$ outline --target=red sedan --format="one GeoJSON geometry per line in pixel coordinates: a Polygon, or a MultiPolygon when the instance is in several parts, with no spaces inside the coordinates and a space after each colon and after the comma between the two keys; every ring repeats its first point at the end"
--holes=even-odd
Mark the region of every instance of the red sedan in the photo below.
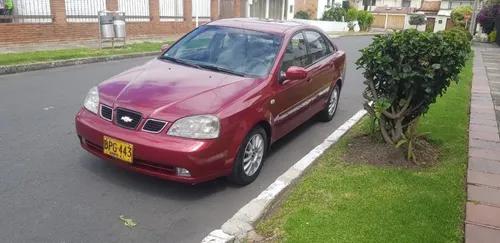
{"type": "Polygon", "coordinates": [[[316,114],[323,121],[330,121],[336,112],[345,69],[345,55],[320,29],[299,23],[249,19],[226,19],[212,22],[195,29],[169,47],[158,57],[141,66],[128,70],[90,89],[83,106],[76,116],[76,129],[82,147],[93,154],[134,171],[170,180],[193,184],[225,176],[235,183],[245,185],[255,180],[259,173],[270,145],[316,114]]]}

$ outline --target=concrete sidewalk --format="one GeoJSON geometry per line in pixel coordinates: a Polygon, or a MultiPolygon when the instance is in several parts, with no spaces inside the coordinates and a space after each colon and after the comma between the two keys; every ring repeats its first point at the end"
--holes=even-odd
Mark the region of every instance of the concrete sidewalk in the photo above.
{"type": "Polygon", "coordinates": [[[467,194],[465,236],[465,243],[492,242],[500,242],[500,140],[499,136],[500,114],[500,50],[497,46],[482,44],[475,44],[475,52],[473,72],[469,135],[469,157],[467,181],[467,194]]]}

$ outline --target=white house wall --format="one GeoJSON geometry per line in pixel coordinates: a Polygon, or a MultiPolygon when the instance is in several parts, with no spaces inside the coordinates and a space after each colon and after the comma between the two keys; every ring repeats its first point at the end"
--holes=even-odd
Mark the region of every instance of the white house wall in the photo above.
{"type": "Polygon", "coordinates": [[[436,16],[434,26],[434,32],[442,31],[445,30],[448,17],[446,16],[436,16]]]}
{"type": "MultiPolygon", "coordinates": [[[[376,0],[376,6],[379,7],[387,6],[388,7],[402,7],[402,0],[376,0]]],[[[410,5],[410,7],[416,8],[420,8],[421,6],[421,1],[419,0],[411,0],[410,5]]],[[[362,5],[362,2],[361,3],[362,5]]]]}
{"type": "MultiPolygon", "coordinates": [[[[326,21],[314,20],[294,19],[294,21],[309,24],[317,27],[321,29],[326,32],[336,32],[347,31],[348,29],[347,24],[346,22],[326,21]]],[[[355,24],[357,25],[357,21],[355,24]]]]}
{"type": "Polygon", "coordinates": [[[324,13],[326,9],[326,7],[328,4],[328,0],[316,0],[318,1],[317,8],[317,14],[316,19],[320,19],[322,18],[324,13]]]}

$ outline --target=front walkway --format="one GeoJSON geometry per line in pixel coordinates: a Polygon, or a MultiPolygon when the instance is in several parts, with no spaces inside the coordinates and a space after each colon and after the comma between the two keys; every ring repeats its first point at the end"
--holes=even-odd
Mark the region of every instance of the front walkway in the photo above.
{"type": "Polygon", "coordinates": [[[497,46],[482,44],[476,44],[474,61],[469,134],[469,158],[467,182],[467,194],[465,236],[465,243],[492,242],[500,242],[500,140],[499,136],[500,118],[500,50],[497,46]]]}

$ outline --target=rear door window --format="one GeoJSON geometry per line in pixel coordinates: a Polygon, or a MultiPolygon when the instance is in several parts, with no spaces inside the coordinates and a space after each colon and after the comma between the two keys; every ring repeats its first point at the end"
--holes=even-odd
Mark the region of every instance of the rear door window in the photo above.
{"type": "Polygon", "coordinates": [[[331,48],[324,38],[321,34],[315,31],[305,31],[305,35],[307,40],[307,44],[309,49],[309,55],[313,63],[314,63],[328,55],[332,52],[331,48]]]}
{"type": "Polygon", "coordinates": [[[282,72],[286,72],[287,69],[292,66],[305,67],[309,66],[311,63],[307,50],[305,37],[302,32],[300,32],[293,36],[288,44],[284,55],[282,64],[281,69],[282,72]]]}

